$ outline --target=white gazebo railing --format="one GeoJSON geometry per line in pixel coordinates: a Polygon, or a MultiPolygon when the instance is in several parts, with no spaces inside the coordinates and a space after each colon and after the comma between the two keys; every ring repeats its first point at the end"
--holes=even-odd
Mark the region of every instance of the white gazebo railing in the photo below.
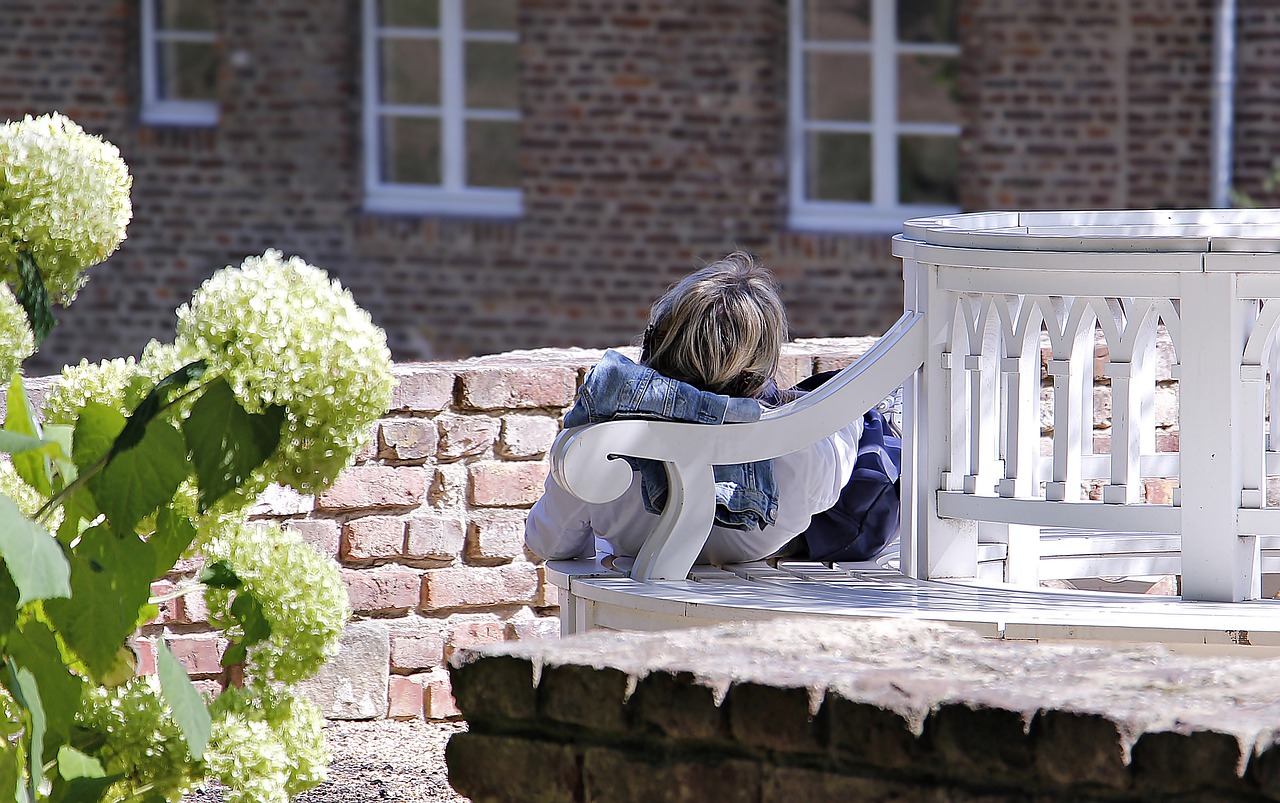
{"type": "Polygon", "coordinates": [[[1260,597],[1263,571],[1280,571],[1280,509],[1266,506],[1267,476],[1280,474],[1280,430],[1270,431],[1268,421],[1280,421],[1280,393],[1267,393],[1280,368],[1280,210],[1189,210],[1181,211],[1031,212],[966,214],[908,221],[893,250],[903,260],[907,311],[921,313],[928,331],[924,365],[904,386],[903,571],[920,579],[980,577],[984,558],[996,554],[1009,583],[1035,585],[1067,528],[1087,574],[1181,573],[1184,600],[1236,601],[1260,597]],[[1158,341],[1169,340],[1176,360],[1169,371],[1178,384],[1178,452],[1157,452],[1154,414],[1158,341]],[[1104,341],[1109,355],[1100,370],[1111,389],[1111,445],[1097,454],[1092,436],[1095,337],[1104,341]],[[1047,340],[1053,436],[1047,449],[1041,447],[1041,342],[1047,340]],[[1177,477],[1173,504],[1148,504],[1141,498],[1144,479],[1177,477]],[[1087,481],[1101,481],[1101,499],[1087,499],[1082,490],[1087,481]]]}

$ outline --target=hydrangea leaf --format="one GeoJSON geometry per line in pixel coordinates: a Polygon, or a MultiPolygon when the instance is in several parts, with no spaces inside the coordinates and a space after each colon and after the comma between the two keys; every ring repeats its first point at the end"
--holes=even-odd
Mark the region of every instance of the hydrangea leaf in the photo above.
{"type": "Polygon", "coordinates": [[[168,504],[161,508],[156,520],[156,529],[149,541],[155,552],[156,561],[152,579],[157,579],[165,575],[174,565],[195,539],[197,532],[194,526],[187,517],[176,511],[168,504]]]}
{"type": "Polygon", "coordinates": [[[157,652],[157,673],[160,679],[162,693],[172,712],[174,719],[183,734],[193,758],[198,761],[202,759],[211,735],[212,723],[208,710],[185,670],[163,642],[159,642],[157,652]]]}
{"type": "Polygon", "coordinates": [[[109,455],[106,465],[86,482],[97,506],[118,532],[131,531],[135,524],[170,500],[189,472],[182,437],[175,427],[162,420],[152,420],[140,442],[133,448],[111,455],[111,445],[125,426],[124,416],[104,405],[90,403],[85,406],[76,424],[74,440],[74,460],[82,473],[92,466],[103,453],[109,455]]]}
{"type": "Polygon", "coordinates": [[[49,600],[43,603],[50,622],[95,678],[102,678],[115,670],[120,647],[135,628],[139,611],[149,598],[151,577],[154,558],[150,547],[135,535],[114,533],[106,524],[85,531],[71,557],[71,579],[72,599],[49,600]]]}
{"type": "Polygon", "coordinates": [[[111,447],[109,458],[129,449],[141,442],[150,423],[163,408],[168,399],[169,392],[177,388],[185,387],[204,373],[207,364],[203,359],[188,364],[161,379],[134,409],[111,447]]]}
{"type": "Polygon", "coordinates": [[[26,710],[28,723],[27,738],[29,745],[28,793],[30,802],[37,800],[37,794],[43,782],[43,763],[41,759],[46,729],[45,713],[36,681],[33,674],[28,669],[17,667],[10,658],[7,662],[7,687],[17,703],[26,710]]]}
{"type": "Polygon", "coordinates": [[[51,300],[42,275],[34,257],[29,252],[19,252],[16,266],[20,284],[14,295],[26,313],[34,338],[34,343],[38,349],[57,322],[52,310],[51,300]]]}
{"type": "Polygon", "coordinates": [[[71,593],[68,562],[61,546],[43,526],[27,518],[12,500],[0,493],[0,554],[19,592],[17,602],[18,608],[32,600],[68,597],[71,593]]]}
{"type": "Polygon", "coordinates": [[[242,633],[241,637],[233,640],[221,659],[221,665],[228,666],[244,662],[247,657],[247,651],[250,646],[267,640],[272,635],[272,627],[266,616],[260,600],[252,593],[242,588],[238,592],[235,600],[230,607],[230,612],[241,627],[242,633]]]}
{"type": "Polygon", "coordinates": [[[216,588],[231,589],[239,588],[242,582],[230,564],[225,560],[216,560],[205,567],[199,577],[199,581],[207,586],[216,588]]]}
{"type": "MultiPolygon", "coordinates": [[[[6,567],[0,573],[0,639],[4,638],[16,625],[19,594],[17,587],[6,567]]],[[[0,567],[4,566],[3,561],[0,561],[0,567]]]]}
{"type": "Polygon", "coordinates": [[[43,430],[43,440],[57,444],[58,450],[52,452],[51,456],[58,475],[54,491],[58,491],[75,480],[78,475],[77,469],[71,457],[72,451],[73,428],[68,425],[44,425],[43,430]]]}
{"type": "Polygon", "coordinates": [[[57,767],[61,778],[68,781],[78,778],[106,778],[106,772],[102,765],[97,759],[83,753],[68,745],[63,745],[58,749],[57,760],[57,767]]]}
{"type": "MultiPolygon", "coordinates": [[[[4,430],[9,433],[41,439],[43,434],[26,393],[21,375],[14,373],[8,387],[6,397],[6,414],[4,430]]],[[[48,497],[52,492],[51,474],[52,466],[49,457],[43,454],[25,451],[12,455],[14,467],[20,477],[42,494],[48,497]]]]}
{"type": "Polygon", "coordinates": [[[22,766],[24,762],[22,749],[19,745],[10,743],[6,740],[0,740],[0,800],[26,800],[25,789],[21,783],[22,766]]]}
{"type": "Polygon", "coordinates": [[[283,407],[271,405],[261,413],[249,413],[238,402],[229,384],[220,377],[210,382],[182,425],[183,434],[194,465],[199,487],[198,503],[202,512],[206,511],[222,497],[239,487],[274,451],[279,443],[285,412],[283,407]]]}
{"type": "Polygon", "coordinates": [[[44,707],[47,733],[54,744],[64,743],[70,738],[73,722],[80,705],[84,681],[69,670],[54,635],[48,624],[33,616],[26,616],[17,630],[10,635],[6,649],[16,665],[30,671],[36,680],[44,707]]]}

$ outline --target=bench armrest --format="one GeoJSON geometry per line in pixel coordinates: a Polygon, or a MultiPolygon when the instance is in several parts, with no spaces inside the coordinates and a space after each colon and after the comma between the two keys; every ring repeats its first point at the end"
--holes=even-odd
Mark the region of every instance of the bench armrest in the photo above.
{"type": "Polygon", "coordinates": [[[667,506],[634,562],[633,579],[684,579],[704,546],[714,520],[714,466],[764,460],[788,454],[831,435],[860,416],[900,385],[924,363],[926,336],[922,313],[907,312],[868,352],[817,389],[798,400],[765,412],[760,421],[717,426],[649,420],[619,420],[569,429],[559,434],[550,454],[552,477],[566,490],[588,503],[605,503],[620,497],[632,483],[632,469],[619,455],[664,461],[670,485],[667,506]]]}

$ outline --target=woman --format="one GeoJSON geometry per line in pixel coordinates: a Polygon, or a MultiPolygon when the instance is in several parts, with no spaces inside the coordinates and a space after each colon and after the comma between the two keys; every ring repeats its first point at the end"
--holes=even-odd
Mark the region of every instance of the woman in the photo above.
{"type": "MultiPolygon", "coordinates": [[[[653,305],[638,364],[611,350],[587,377],[564,424],[568,427],[615,418],[652,418],[709,423],[757,420],[763,405],[783,400],[772,381],[787,334],[786,315],[773,277],[748,254],[736,252],[678,282],[653,305]]],[[[779,552],[808,527],[812,515],[834,506],[853,470],[862,425],[860,418],[827,438],[785,456],[755,464],[716,467],[717,499],[716,523],[699,558],[699,563],[724,563],[756,560],[779,552]]],[[[659,462],[628,459],[641,476],[620,498],[604,504],[583,503],[548,477],[544,495],[531,510],[526,523],[526,543],[532,552],[547,559],[593,557],[598,537],[614,555],[635,556],[666,501],[665,474],[659,462]]]]}

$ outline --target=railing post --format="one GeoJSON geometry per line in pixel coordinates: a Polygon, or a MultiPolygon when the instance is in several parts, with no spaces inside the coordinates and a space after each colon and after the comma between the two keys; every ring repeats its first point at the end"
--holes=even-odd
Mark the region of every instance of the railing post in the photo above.
{"type": "Polygon", "coordinates": [[[1238,518],[1242,490],[1241,427],[1234,424],[1244,412],[1241,366],[1243,350],[1251,323],[1250,304],[1238,298],[1235,273],[1223,272],[1189,272],[1181,274],[1181,322],[1184,353],[1180,354],[1179,413],[1181,464],[1181,557],[1183,598],[1193,600],[1236,601],[1260,597],[1260,560],[1256,536],[1240,536],[1238,518]]]}

